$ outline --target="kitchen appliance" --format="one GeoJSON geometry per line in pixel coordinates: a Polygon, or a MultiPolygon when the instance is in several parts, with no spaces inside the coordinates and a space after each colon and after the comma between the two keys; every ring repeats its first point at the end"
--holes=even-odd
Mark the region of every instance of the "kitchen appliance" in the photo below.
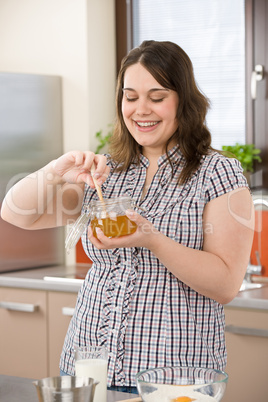
{"type": "MultiPolygon", "coordinates": [[[[39,169],[50,161],[62,155],[62,123],[61,78],[57,76],[17,73],[0,72],[0,206],[5,195],[9,188],[26,175],[39,169]]],[[[60,264],[64,263],[64,228],[57,228],[31,231],[21,229],[4,221],[0,217],[0,273],[5,272],[60,264]]]]}

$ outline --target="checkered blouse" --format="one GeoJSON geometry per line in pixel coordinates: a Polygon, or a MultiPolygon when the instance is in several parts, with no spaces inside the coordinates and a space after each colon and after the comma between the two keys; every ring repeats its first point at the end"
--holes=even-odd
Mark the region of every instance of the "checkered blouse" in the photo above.
{"type": "MultiPolygon", "coordinates": [[[[61,357],[60,368],[70,374],[74,375],[74,359],[73,350],[79,345],[105,345],[109,351],[108,374],[108,385],[135,385],[135,374],[143,369],[163,366],[178,365],[200,366],[221,369],[226,366],[226,351],[224,333],[224,307],[217,302],[196,292],[170,273],[162,263],[146,248],[125,248],[109,250],[98,250],[89,242],[86,230],[82,237],[85,251],[93,262],[79,293],[75,310],[65,340],[61,357]]],[[[202,250],[203,238],[202,216],[205,205],[212,199],[237,188],[247,186],[240,164],[236,159],[229,159],[215,152],[203,157],[199,168],[189,181],[181,187],[177,184],[184,160],[178,148],[174,147],[169,153],[174,172],[172,178],[172,170],[166,155],[158,159],[158,170],[144,199],[140,201],[149,161],[141,154],[139,166],[133,164],[125,173],[113,173],[114,164],[110,161],[111,173],[102,188],[105,198],[127,195],[147,211],[141,214],[154,224],[156,228],[167,236],[188,247],[202,250]]],[[[97,199],[96,191],[86,187],[83,208],[93,199],[97,199]]]]}

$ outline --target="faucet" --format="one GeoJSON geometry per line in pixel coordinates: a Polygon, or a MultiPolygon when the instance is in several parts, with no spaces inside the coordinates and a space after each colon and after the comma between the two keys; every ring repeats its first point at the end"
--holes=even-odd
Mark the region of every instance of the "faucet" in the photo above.
{"type": "MultiPolygon", "coordinates": [[[[258,264],[256,265],[249,263],[247,269],[244,279],[244,281],[248,282],[252,282],[251,274],[252,275],[261,275],[262,271],[262,267],[260,259],[260,255],[258,250],[256,250],[255,253],[258,264]]],[[[254,207],[255,206],[260,205],[262,206],[266,206],[268,209],[268,202],[265,200],[261,198],[260,198],[253,200],[254,207]]]]}
{"type": "Polygon", "coordinates": [[[268,209],[268,201],[265,200],[261,198],[253,200],[254,207],[256,205],[263,205],[267,207],[268,209]]]}
{"type": "Polygon", "coordinates": [[[259,265],[256,265],[249,263],[247,269],[244,279],[245,282],[251,283],[252,281],[252,275],[261,275],[262,271],[262,267],[259,254],[259,251],[256,250],[255,252],[258,264],[259,265]]]}

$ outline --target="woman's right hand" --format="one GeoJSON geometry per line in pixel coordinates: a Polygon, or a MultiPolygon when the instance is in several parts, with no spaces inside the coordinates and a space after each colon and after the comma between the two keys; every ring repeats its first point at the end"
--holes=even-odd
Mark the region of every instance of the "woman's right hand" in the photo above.
{"type": "Polygon", "coordinates": [[[41,229],[51,227],[62,226],[75,219],[79,216],[81,209],[83,198],[83,185],[86,183],[93,188],[95,187],[91,174],[91,166],[95,165],[94,179],[101,185],[106,179],[110,170],[106,164],[107,160],[105,156],[101,155],[96,155],[92,152],[71,151],[52,161],[39,170],[25,177],[19,181],[8,191],[2,204],[1,213],[1,217],[8,222],[25,229],[41,229]]]}
{"type": "Polygon", "coordinates": [[[87,183],[90,187],[94,188],[95,187],[94,183],[92,179],[91,170],[92,166],[95,167],[94,177],[100,186],[105,180],[108,176],[110,169],[106,164],[108,159],[103,155],[96,154],[92,152],[88,151],[83,152],[81,151],[71,151],[66,153],[54,161],[53,167],[56,174],[60,176],[65,182],[70,183],[77,183],[75,184],[87,183]]]}

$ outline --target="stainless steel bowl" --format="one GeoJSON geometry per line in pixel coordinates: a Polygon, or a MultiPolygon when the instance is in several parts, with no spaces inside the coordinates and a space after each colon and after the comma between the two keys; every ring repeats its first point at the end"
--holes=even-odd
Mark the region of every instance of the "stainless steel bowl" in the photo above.
{"type": "Polygon", "coordinates": [[[37,392],[39,400],[39,402],[93,402],[95,387],[98,383],[92,378],[86,377],[64,376],[60,376],[56,377],[50,377],[35,381],[33,383],[36,387],[37,392]]]}

